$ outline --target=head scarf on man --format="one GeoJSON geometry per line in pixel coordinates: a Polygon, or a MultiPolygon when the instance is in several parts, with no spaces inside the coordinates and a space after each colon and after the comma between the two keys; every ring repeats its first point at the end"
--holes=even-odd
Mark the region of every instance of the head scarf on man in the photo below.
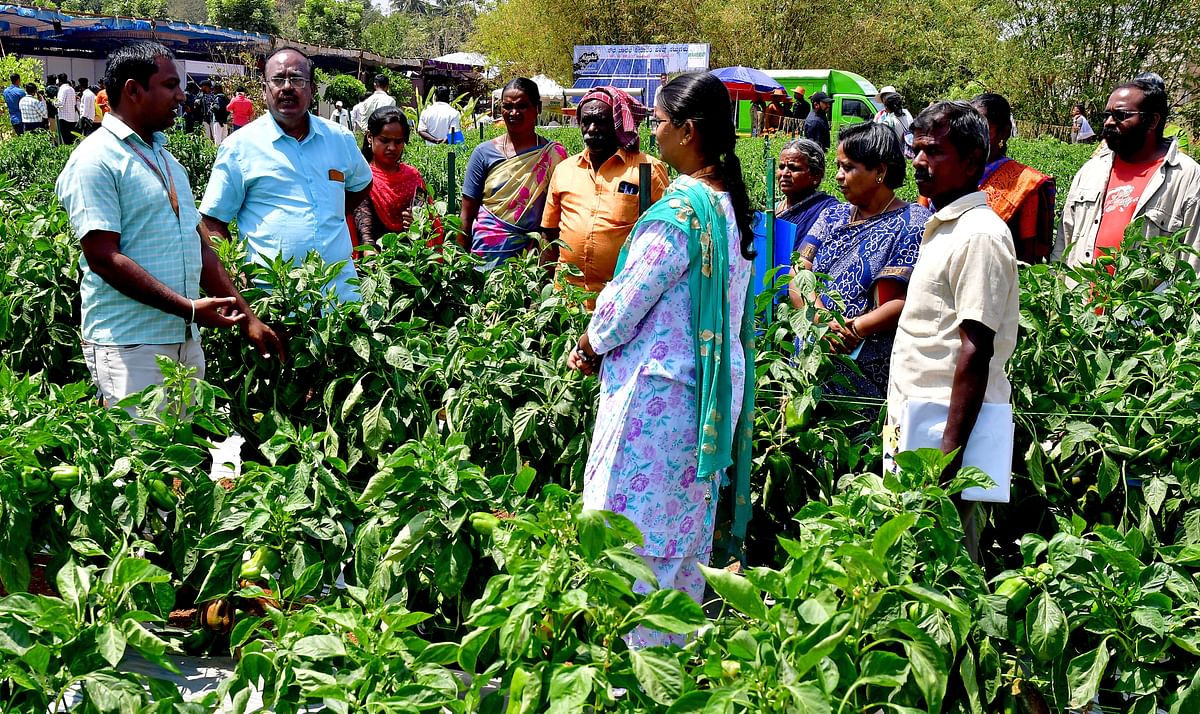
{"type": "Polygon", "coordinates": [[[645,107],[626,92],[618,88],[610,86],[595,87],[583,97],[577,106],[581,108],[586,103],[593,100],[600,101],[612,108],[615,133],[619,145],[627,151],[637,152],[640,147],[640,138],[638,132],[638,123],[647,113],[645,107]]]}

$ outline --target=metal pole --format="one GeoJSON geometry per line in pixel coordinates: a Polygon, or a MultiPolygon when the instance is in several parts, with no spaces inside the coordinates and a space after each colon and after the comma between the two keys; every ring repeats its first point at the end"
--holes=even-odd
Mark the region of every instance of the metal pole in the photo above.
{"type": "Polygon", "coordinates": [[[652,202],[651,189],[651,164],[642,162],[639,166],[639,215],[644,214],[649,208],[652,202]]]}
{"type": "Polygon", "coordinates": [[[483,144],[484,138],[484,133],[485,131],[484,122],[480,121],[478,122],[479,136],[479,142],[483,144]]]}
{"type": "MultiPolygon", "coordinates": [[[[765,242],[767,275],[775,266],[775,166],[775,157],[768,157],[766,163],[766,193],[767,197],[765,215],[765,242]]],[[[773,318],[774,306],[776,297],[774,293],[773,280],[769,286],[772,294],[772,303],[765,316],[765,324],[769,326],[773,318]]]]}
{"type": "Polygon", "coordinates": [[[458,212],[457,203],[455,160],[456,156],[454,151],[450,151],[447,155],[447,215],[453,215],[458,212]]]}

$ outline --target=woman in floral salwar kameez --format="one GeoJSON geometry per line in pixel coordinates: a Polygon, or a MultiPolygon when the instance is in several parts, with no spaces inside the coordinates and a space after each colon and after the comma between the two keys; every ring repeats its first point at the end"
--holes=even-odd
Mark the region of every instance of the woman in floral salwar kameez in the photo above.
{"type": "MultiPolygon", "coordinates": [[[[600,407],[585,473],[583,507],[609,510],[627,516],[643,532],[644,546],[638,551],[655,573],[659,587],[679,589],[701,603],[705,582],[698,566],[710,562],[718,493],[726,476],[734,481],[734,538],[744,537],[748,517],[750,445],[753,401],[752,211],[734,148],[736,139],[727,89],[712,74],[680,75],[659,90],[655,109],[656,137],[663,159],[681,174],[636,225],[618,260],[616,277],[599,295],[591,323],[569,358],[569,365],[586,373],[601,372],[600,407]]],[[[642,647],[670,642],[671,636],[641,627],[626,636],[630,646],[642,647]]],[[[651,584],[636,584],[644,592],[651,584]]]]}

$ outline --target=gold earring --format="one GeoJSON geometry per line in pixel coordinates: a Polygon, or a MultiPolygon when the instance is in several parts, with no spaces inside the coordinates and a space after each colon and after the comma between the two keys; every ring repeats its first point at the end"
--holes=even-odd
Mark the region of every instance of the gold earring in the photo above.
{"type": "Polygon", "coordinates": [[[877,184],[881,184],[883,182],[884,178],[883,176],[878,176],[876,182],[877,184]]]}

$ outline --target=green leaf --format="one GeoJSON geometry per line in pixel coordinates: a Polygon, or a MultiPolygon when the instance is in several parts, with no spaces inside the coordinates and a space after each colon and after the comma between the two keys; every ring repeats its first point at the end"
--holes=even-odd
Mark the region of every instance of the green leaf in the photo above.
{"type": "Polygon", "coordinates": [[[67,562],[59,571],[56,577],[56,581],[59,593],[65,601],[74,607],[77,615],[82,614],[82,607],[90,592],[91,582],[91,574],[89,570],[78,565],[73,560],[67,562]]]}
{"type": "Polygon", "coordinates": [[[346,654],[344,643],[340,638],[332,635],[311,635],[299,639],[292,647],[292,653],[297,657],[303,659],[324,659],[343,656],[346,654]]]}
{"type": "Polygon", "coordinates": [[[766,620],[767,610],[757,589],[745,578],[723,569],[711,568],[701,564],[700,569],[708,583],[712,586],[713,590],[734,608],[751,617],[760,620],[766,620]]]}
{"type": "Polygon", "coordinates": [[[114,584],[128,588],[141,583],[165,583],[170,581],[170,573],[142,558],[125,558],[118,564],[114,584]]]}
{"type": "Polygon", "coordinates": [[[643,558],[626,547],[613,547],[605,550],[603,554],[616,568],[636,581],[640,581],[657,589],[658,583],[652,569],[648,566],[643,558]]]}
{"type": "Polygon", "coordinates": [[[912,666],[913,676],[924,697],[930,711],[940,711],[949,676],[949,666],[945,650],[927,633],[915,624],[905,620],[897,620],[892,623],[892,627],[910,639],[900,641],[912,666]]]}
{"type": "Polygon", "coordinates": [[[701,607],[687,595],[674,589],[657,589],[628,613],[621,629],[641,624],[664,632],[676,634],[685,634],[693,632],[707,623],[707,619],[701,607]]]}
{"type": "Polygon", "coordinates": [[[402,562],[412,554],[436,521],[431,511],[424,511],[415,515],[397,534],[389,547],[383,560],[387,562],[402,562]]]}
{"type": "Polygon", "coordinates": [[[123,657],[126,647],[126,636],[112,621],[101,624],[96,634],[96,642],[100,654],[111,666],[116,667],[123,657]]]}
{"type": "Polygon", "coordinates": [[[1027,636],[1034,655],[1043,661],[1052,661],[1063,653],[1066,644],[1068,629],[1066,617],[1061,609],[1048,594],[1043,592],[1035,600],[1032,607],[1027,611],[1027,636]]]}
{"type": "Polygon", "coordinates": [[[894,653],[881,650],[872,650],[866,654],[862,661],[861,668],[861,673],[857,681],[858,683],[889,687],[901,687],[907,678],[909,663],[905,658],[894,653]]]}
{"type": "Polygon", "coordinates": [[[518,408],[514,414],[512,423],[514,443],[519,444],[531,437],[535,431],[538,423],[537,419],[540,409],[539,405],[535,403],[530,403],[518,408]]]}
{"type": "Polygon", "coordinates": [[[943,594],[922,585],[914,583],[910,583],[900,586],[902,590],[915,598],[919,601],[959,618],[969,618],[969,611],[965,605],[956,599],[952,599],[943,594]]]}
{"type": "Polygon", "coordinates": [[[1200,669],[1194,675],[1191,681],[1180,694],[1171,708],[1169,714],[1191,714],[1195,712],[1200,712],[1200,669]]]}
{"type": "Polygon", "coordinates": [[[605,549],[607,544],[606,532],[607,528],[605,523],[604,514],[600,511],[588,509],[584,509],[578,515],[576,520],[580,542],[584,555],[591,561],[595,561],[605,549]]]}
{"type": "Polygon", "coordinates": [[[1081,708],[1090,703],[1099,690],[1100,684],[1110,659],[1108,648],[1109,638],[1105,637],[1095,650],[1078,655],[1070,661],[1067,671],[1067,679],[1070,690],[1070,698],[1067,706],[1081,708]]]}
{"type": "Polygon", "coordinates": [[[344,400],[341,407],[341,419],[343,422],[348,421],[354,409],[360,400],[364,392],[363,380],[360,378],[354,385],[350,392],[344,400]]]}
{"type": "Polygon", "coordinates": [[[387,396],[382,399],[363,416],[362,429],[364,446],[373,451],[378,451],[390,435],[390,425],[384,413],[384,406],[387,396]]]}
{"type": "Polygon", "coordinates": [[[830,714],[832,709],[830,700],[818,686],[810,682],[787,686],[795,702],[797,714],[830,714]]]}
{"type": "Polygon", "coordinates": [[[649,648],[643,650],[633,649],[629,650],[634,673],[643,691],[656,702],[662,705],[668,705],[678,698],[683,688],[683,670],[678,660],[660,648],[649,648]]]}
{"type": "Polygon", "coordinates": [[[888,551],[917,520],[917,515],[913,513],[904,513],[889,520],[879,527],[873,539],[872,549],[875,557],[881,560],[885,558],[888,551]]]}

